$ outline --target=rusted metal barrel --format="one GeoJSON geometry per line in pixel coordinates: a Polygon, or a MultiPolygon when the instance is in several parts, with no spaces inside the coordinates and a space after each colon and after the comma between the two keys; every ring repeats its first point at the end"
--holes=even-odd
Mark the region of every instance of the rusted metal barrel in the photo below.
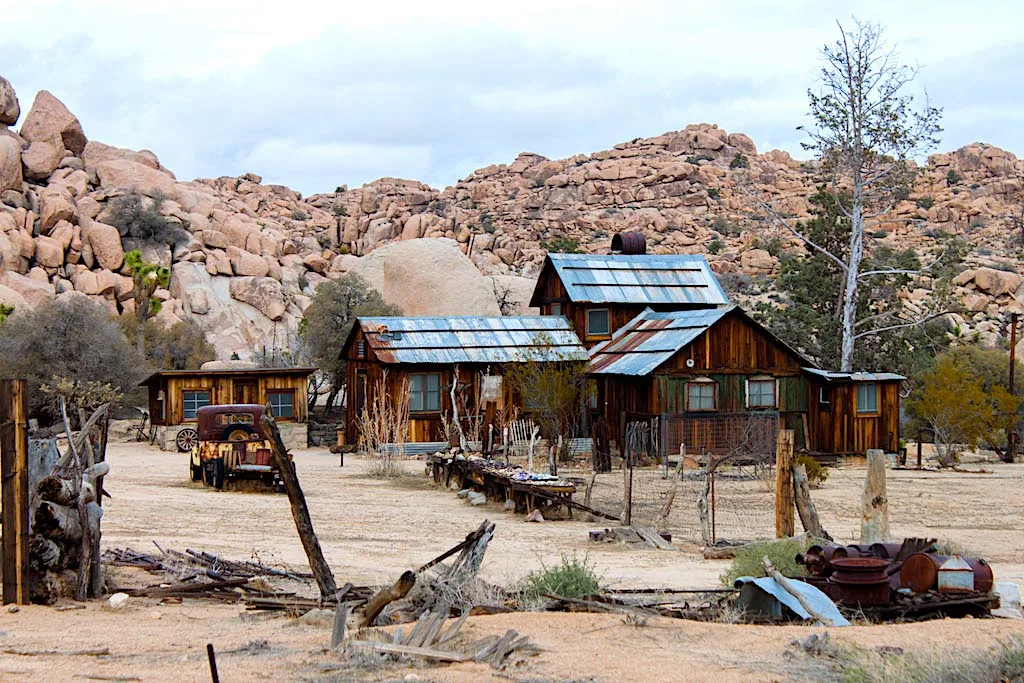
{"type": "MultiPolygon", "coordinates": [[[[904,586],[918,593],[937,589],[939,568],[951,557],[932,553],[916,553],[907,558],[904,562],[900,572],[901,580],[904,586]]],[[[974,590],[983,593],[988,593],[992,588],[994,579],[991,567],[984,559],[964,557],[963,559],[971,568],[974,574],[974,590]]]]}
{"type": "Polygon", "coordinates": [[[886,572],[890,562],[876,557],[848,557],[832,559],[833,572],[829,580],[834,585],[830,595],[840,603],[848,605],[857,604],[888,604],[891,598],[890,579],[886,572]]]}
{"type": "Polygon", "coordinates": [[[646,239],[640,232],[627,232],[625,233],[617,233],[612,237],[611,250],[614,253],[620,253],[626,255],[646,254],[646,239]]]}
{"type": "Polygon", "coordinates": [[[902,547],[903,543],[874,543],[869,546],[868,551],[873,555],[885,559],[894,559],[902,547]]]}

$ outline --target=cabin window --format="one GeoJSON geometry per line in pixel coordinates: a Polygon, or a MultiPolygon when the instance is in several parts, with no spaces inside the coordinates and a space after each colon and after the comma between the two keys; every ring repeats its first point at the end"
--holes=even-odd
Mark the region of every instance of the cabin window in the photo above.
{"type": "Polygon", "coordinates": [[[857,385],[857,413],[878,413],[878,385],[874,383],[865,383],[857,385]]]}
{"type": "Polygon", "coordinates": [[[356,350],[357,358],[361,359],[365,358],[365,341],[361,340],[356,343],[356,350]]]}
{"type": "Polygon", "coordinates": [[[590,410],[597,410],[598,406],[598,386],[596,380],[591,379],[587,381],[587,405],[590,410]]]}
{"type": "Polygon", "coordinates": [[[561,302],[554,302],[550,304],[550,315],[554,316],[558,316],[562,314],[561,306],[561,302]]]}
{"type": "Polygon", "coordinates": [[[410,412],[440,411],[441,377],[437,372],[427,374],[409,374],[409,408],[410,412]]]}
{"type": "Polygon", "coordinates": [[[687,383],[686,388],[686,409],[689,411],[705,411],[716,410],[717,398],[717,383],[713,381],[695,381],[687,383]]]}
{"type": "Polygon", "coordinates": [[[201,407],[210,405],[210,391],[183,391],[183,417],[187,420],[192,420],[196,419],[197,411],[201,407]]]}
{"type": "Polygon", "coordinates": [[[747,382],[747,407],[756,409],[759,408],[774,408],[776,405],[776,381],[773,379],[752,379],[747,382]]]}
{"type": "Polygon", "coordinates": [[[826,387],[822,386],[823,387],[819,387],[819,403],[825,405],[829,405],[830,401],[829,393],[826,387]]]}
{"type": "Polygon", "coordinates": [[[610,327],[609,309],[592,309],[587,311],[587,336],[607,336],[611,334],[610,327]]]}
{"type": "Polygon", "coordinates": [[[272,414],[275,418],[294,418],[294,392],[290,391],[268,391],[268,401],[270,405],[272,414]]]}

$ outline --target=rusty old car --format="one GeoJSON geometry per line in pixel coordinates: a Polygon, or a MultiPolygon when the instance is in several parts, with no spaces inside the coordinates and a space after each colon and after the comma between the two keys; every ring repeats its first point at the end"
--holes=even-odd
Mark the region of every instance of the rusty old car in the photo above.
{"type": "Polygon", "coordinates": [[[260,423],[266,407],[256,404],[230,404],[199,407],[197,413],[198,438],[192,448],[190,468],[191,479],[219,489],[239,480],[254,480],[270,486],[279,491],[283,490],[280,473],[273,460],[270,442],[260,423]]]}

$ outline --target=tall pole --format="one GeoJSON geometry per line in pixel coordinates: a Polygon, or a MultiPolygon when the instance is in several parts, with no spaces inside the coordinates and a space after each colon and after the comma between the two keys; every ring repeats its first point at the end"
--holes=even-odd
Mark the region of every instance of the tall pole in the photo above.
{"type": "MultiPolygon", "coordinates": [[[[1010,349],[1009,384],[1008,389],[1011,397],[1015,395],[1015,367],[1017,336],[1018,314],[1012,312],[1010,324],[1010,349]]],[[[1012,463],[1015,461],[1016,449],[1015,431],[1017,414],[1014,410],[1009,417],[1007,431],[1007,454],[1006,458],[1007,462],[1012,463]]]]}

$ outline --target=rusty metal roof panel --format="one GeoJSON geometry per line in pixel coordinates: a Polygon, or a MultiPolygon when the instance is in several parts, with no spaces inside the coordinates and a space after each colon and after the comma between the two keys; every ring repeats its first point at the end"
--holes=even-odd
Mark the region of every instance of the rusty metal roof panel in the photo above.
{"type": "Polygon", "coordinates": [[[358,321],[369,345],[380,360],[386,363],[435,363],[440,364],[521,362],[533,359],[544,361],[587,360],[588,355],[564,316],[502,317],[360,317],[358,321]]]}
{"type": "Polygon", "coordinates": [[[638,376],[648,375],[677,352],[696,339],[735,307],[730,306],[713,309],[661,312],[646,310],[616,332],[611,339],[591,349],[589,371],[594,374],[608,374],[638,376]]]}
{"type": "Polygon", "coordinates": [[[727,305],[730,301],[702,255],[617,255],[559,254],[553,253],[548,255],[571,300],[575,302],[641,304],[671,304],[706,307],[727,305]]]}

